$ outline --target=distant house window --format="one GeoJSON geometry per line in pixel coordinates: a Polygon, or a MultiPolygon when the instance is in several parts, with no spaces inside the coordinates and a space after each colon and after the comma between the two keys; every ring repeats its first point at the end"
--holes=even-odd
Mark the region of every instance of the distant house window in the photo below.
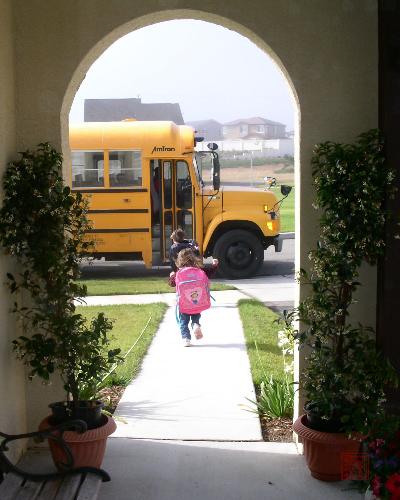
{"type": "Polygon", "coordinates": [[[255,131],[258,133],[263,133],[265,132],[265,128],[264,125],[256,125],[255,127],[255,131]]]}
{"type": "Polygon", "coordinates": [[[109,163],[110,187],[142,186],[142,168],[141,155],[140,151],[109,151],[109,163]]]}
{"type": "Polygon", "coordinates": [[[71,153],[72,159],[72,188],[87,187],[104,187],[104,156],[103,152],[97,151],[74,151],[71,153]]]}
{"type": "Polygon", "coordinates": [[[224,135],[228,135],[229,131],[229,127],[225,126],[223,126],[222,129],[222,134],[224,135]]]}
{"type": "Polygon", "coordinates": [[[243,135],[247,135],[248,133],[248,126],[247,124],[244,124],[240,125],[240,134],[243,135]]]}

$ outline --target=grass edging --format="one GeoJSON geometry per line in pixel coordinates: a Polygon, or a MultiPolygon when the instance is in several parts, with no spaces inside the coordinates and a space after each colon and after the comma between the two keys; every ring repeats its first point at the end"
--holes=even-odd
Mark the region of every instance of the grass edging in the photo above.
{"type": "MultiPolygon", "coordinates": [[[[175,293],[175,288],[168,285],[166,277],[138,277],[134,278],[97,279],[81,279],[77,282],[87,286],[87,296],[131,295],[146,294],[175,293]]],[[[236,289],[233,285],[210,281],[210,291],[232,290],[236,289]]]]}
{"type": "Polygon", "coordinates": [[[111,343],[109,348],[121,348],[121,355],[122,357],[135,342],[142,332],[147,322],[149,323],[140,340],[135,346],[126,358],[124,363],[118,366],[113,373],[104,382],[104,386],[111,386],[115,385],[126,386],[132,381],[139,372],[142,364],[143,359],[163,318],[168,307],[165,303],[158,302],[149,304],[130,304],[99,306],[80,306],[76,309],[90,321],[99,311],[104,312],[106,316],[114,321],[114,326],[111,332],[111,343]]]}
{"type": "MultiPolygon", "coordinates": [[[[259,301],[254,299],[243,299],[238,302],[239,313],[242,323],[250,365],[257,400],[260,404],[261,382],[271,376],[275,379],[281,381],[285,379],[283,355],[281,349],[278,345],[278,332],[281,328],[276,321],[280,316],[259,301]]],[[[292,442],[292,417],[270,418],[263,414],[258,410],[263,441],[275,441],[292,442]]],[[[257,412],[256,405],[249,401],[248,407],[257,412]]],[[[291,356],[287,356],[287,361],[291,361],[291,356]]]]}
{"type": "Polygon", "coordinates": [[[242,322],[248,356],[250,363],[252,376],[254,385],[257,391],[264,376],[264,372],[269,376],[283,380],[284,376],[284,369],[282,352],[277,343],[278,339],[277,333],[279,329],[279,325],[275,322],[280,316],[268,308],[260,301],[253,299],[241,299],[238,303],[239,314],[242,322]],[[258,349],[256,349],[255,343],[256,341],[258,349]]]}

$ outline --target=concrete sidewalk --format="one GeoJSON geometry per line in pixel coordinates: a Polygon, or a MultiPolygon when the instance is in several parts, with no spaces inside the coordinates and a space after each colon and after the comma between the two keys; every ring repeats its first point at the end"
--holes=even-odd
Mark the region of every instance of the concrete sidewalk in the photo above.
{"type": "Polygon", "coordinates": [[[85,297],[84,303],[75,300],[76,305],[98,306],[105,305],[132,304],[146,304],[158,302],[163,302],[171,306],[171,305],[175,304],[175,293],[160,293],[156,294],[125,295],[96,296],[85,297]]]}
{"type": "Polygon", "coordinates": [[[302,456],[298,455],[293,443],[243,442],[216,442],[135,440],[122,438],[108,440],[107,450],[103,466],[111,475],[112,481],[102,485],[99,500],[264,500],[363,500],[365,495],[351,490],[349,482],[327,483],[312,478],[302,456]]]}
{"type": "Polygon", "coordinates": [[[296,284],[294,275],[287,276],[262,276],[240,280],[219,280],[220,282],[233,285],[244,294],[249,297],[254,298],[262,302],[267,306],[280,313],[283,309],[290,309],[294,307],[295,289],[296,284]]]}
{"type": "Polygon", "coordinates": [[[175,306],[169,309],[159,329],[144,360],[140,374],[126,389],[116,411],[116,416],[123,418],[126,423],[118,422],[115,437],[192,440],[247,441],[258,441],[262,439],[258,416],[242,408],[250,404],[247,398],[255,400],[255,395],[240,317],[236,305],[243,294],[237,291],[212,292],[216,300],[211,308],[202,314],[202,329],[205,337],[198,341],[192,338],[193,346],[187,348],[183,347],[175,317],[175,306]]]}
{"type": "MultiPolygon", "coordinates": [[[[105,457],[102,467],[111,475],[111,481],[102,484],[98,500],[292,500],[364,500],[364,495],[350,489],[350,482],[327,483],[312,478],[302,456],[298,455],[293,443],[235,442],[136,440],[125,438],[108,439],[105,457]]],[[[42,448],[29,449],[21,464],[25,469],[37,472],[54,471],[49,451],[42,448]]]]}

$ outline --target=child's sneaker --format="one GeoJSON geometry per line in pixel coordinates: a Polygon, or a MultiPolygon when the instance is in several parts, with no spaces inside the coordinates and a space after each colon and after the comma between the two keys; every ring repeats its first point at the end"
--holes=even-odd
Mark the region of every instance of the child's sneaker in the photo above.
{"type": "Polygon", "coordinates": [[[186,347],[190,347],[192,345],[190,341],[191,340],[186,338],[184,339],[183,340],[183,346],[186,347]]]}
{"type": "Polygon", "coordinates": [[[193,334],[194,334],[196,339],[198,340],[202,338],[203,338],[203,336],[200,325],[196,323],[194,323],[193,326],[193,334]]]}

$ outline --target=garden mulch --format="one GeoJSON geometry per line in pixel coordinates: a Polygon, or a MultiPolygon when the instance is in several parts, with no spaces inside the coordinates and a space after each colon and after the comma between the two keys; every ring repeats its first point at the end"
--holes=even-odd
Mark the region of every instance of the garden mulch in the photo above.
{"type": "Polygon", "coordinates": [[[113,385],[115,386],[105,387],[99,391],[99,399],[105,404],[104,409],[108,412],[112,414],[114,413],[119,401],[120,400],[125,389],[125,386],[113,385]]]}
{"type": "Polygon", "coordinates": [[[293,430],[292,428],[293,422],[292,418],[286,418],[268,419],[260,416],[260,421],[263,439],[264,441],[273,442],[293,442],[293,430]]]}

